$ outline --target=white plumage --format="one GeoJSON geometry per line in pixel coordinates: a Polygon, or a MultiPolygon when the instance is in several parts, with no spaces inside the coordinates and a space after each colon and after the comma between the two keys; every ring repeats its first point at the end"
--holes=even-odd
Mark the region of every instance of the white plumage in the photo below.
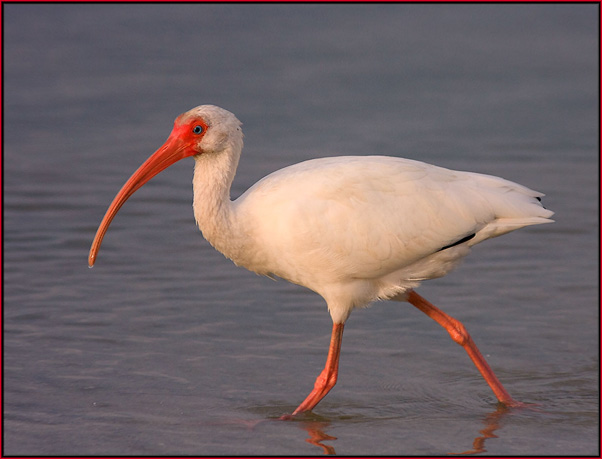
{"type": "MultiPolygon", "coordinates": [[[[233,203],[235,233],[245,232],[245,254],[253,254],[252,258],[232,256],[234,262],[260,274],[273,274],[316,291],[327,300],[334,322],[343,323],[352,309],[379,298],[389,298],[418,285],[418,281],[443,276],[477,243],[527,225],[547,222],[551,212],[544,209],[536,199],[540,194],[500,178],[465,172],[457,172],[415,161],[390,157],[368,156],[364,157],[339,157],[311,160],[282,169],[263,178],[233,203]],[[462,244],[442,251],[440,249],[473,234],[473,238],[462,244]]],[[[221,247],[222,251],[229,257],[228,247],[221,247]]],[[[195,188],[202,186],[195,178],[195,188]]],[[[198,210],[207,217],[206,209],[198,210]]]]}
{"type": "MultiPolygon", "coordinates": [[[[194,190],[194,216],[205,238],[218,250],[237,264],[259,274],[277,276],[315,291],[326,300],[334,325],[329,361],[315,388],[294,414],[313,408],[334,384],[324,375],[334,373],[335,383],[338,353],[335,333],[337,329],[339,349],[342,326],[353,308],[362,307],[377,299],[407,300],[436,320],[452,334],[446,321],[432,316],[440,313],[415,304],[424,300],[412,291],[421,281],[446,275],[478,243],[528,225],[551,222],[552,212],[542,207],[539,199],[542,194],[501,178],[475,173],[454,171],[413,160],[381,156],[335,157],[310,160],[276,171],[259,181],[232,203],[229,193],[243,145],[240,123],[232,114],[218,107],[205,105],[193,109],[177,118],[172,133],[166,143],[138,169],[115,198],[99,228],[88,262],[93,265],[102,239],[114,215],[129,196],[153,176],[182,157],[195,157],[194,190]]],[[[501,402],[518,404],[509,396],[504,400],[496,393],[501,402]]]]}

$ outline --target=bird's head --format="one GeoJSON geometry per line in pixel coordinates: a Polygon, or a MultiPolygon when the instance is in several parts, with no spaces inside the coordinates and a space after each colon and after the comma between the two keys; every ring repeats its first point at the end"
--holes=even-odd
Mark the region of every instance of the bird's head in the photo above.
{"type": "MultiPolygon", "coordinates": [[[[242,142],[241,122],[231,113],[219,107],[208,105],[201,105],[177,117],[174,123],[174,132],[177,128],[180,134],[191,150],[191,155],[214,153],[222,152],[231,146],[242,142]]],[[[170,138],[174,135],[173,130],[170,138]]]]}
{"type": "Polygon", "coordinates": [[[182,114],[176,118],[172,131],[165,143],[140,166],[122,187],[110,205],[98,229],[90,250],[88,263],[91,268],[94,264],[103,238],[112,220],[122,206],[130,196],[152,178],[176,162],[187,157],[219,153],[233,146],[242,148],[242,139],[241,124],[233,114],[221,108],[210,105],[201,105],[182,114]]]}

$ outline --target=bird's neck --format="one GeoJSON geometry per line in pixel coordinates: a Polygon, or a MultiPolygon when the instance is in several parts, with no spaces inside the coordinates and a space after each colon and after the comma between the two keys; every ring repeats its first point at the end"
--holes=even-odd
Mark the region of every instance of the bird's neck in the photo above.
{"type": "Polygon", "coordinates": [[[195,219],[204,237],[219,251],[229,258],[235,260],[241,249],[238,235],[241,233],[236,230],[236,220],[230,195],[230,190],[241,153],[232,146],[222,152],[202,154],[195,157],[195,165],[193,181],[193,192],[194,196],[193,205],[195,219]]]}

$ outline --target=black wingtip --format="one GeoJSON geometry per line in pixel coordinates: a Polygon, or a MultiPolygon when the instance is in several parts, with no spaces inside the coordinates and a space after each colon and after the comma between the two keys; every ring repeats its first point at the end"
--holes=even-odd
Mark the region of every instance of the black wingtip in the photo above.
{"type": "Polygon", "coordinates": [[[450,248],[468,241],[475,237],[475,235],[477,234],[473,233],[449,245],[445,246],[438,250],[439,251],[441,251],[450,248]]]}

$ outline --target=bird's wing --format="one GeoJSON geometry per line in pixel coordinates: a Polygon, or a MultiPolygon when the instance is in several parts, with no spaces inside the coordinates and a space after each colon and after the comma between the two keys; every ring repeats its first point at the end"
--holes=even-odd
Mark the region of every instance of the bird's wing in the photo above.
{"type": "MultiPolygon", "coordinates": [[[[276,274],[293,281],[294,273],[315,271],[335,278],[342,275],[360,278],[377,278],[398,270],[474,234],[470,242],[474,243],[502,233],[499,227],[489,228],[505,211],[508,221],[525,205],[506,202],[514,184],[494,177],[454,171],[411,160],[375,156],[371,157],[340,157],[312,160],[277,171],[260,181],[239,199],[241,215],[248,215],[252,238],[261,239],[271,266],[282,267],[276,274]]],[[[527,200],[537,201],[527,193],[527,200]]],[[[528,189],[515,185],[523,192],[528,189]]]]}

